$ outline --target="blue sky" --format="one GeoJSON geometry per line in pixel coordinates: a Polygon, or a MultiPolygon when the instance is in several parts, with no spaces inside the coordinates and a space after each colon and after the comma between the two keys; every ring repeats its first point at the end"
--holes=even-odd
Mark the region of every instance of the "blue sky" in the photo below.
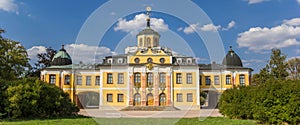
{"type": "Polygon", "coordinates": [[[32,61],[36,61],[35,56],[37,53],[44,52],[46,47],[51,47],[58,50],[62,44],[66,44],[66,49],[70,52],[74,62],[94,63],[102,60],[103,56],[119,53],[122,53],[126,46],[133,46],[136,44],[135,35],[145,27],[145,10],[146,6],[152,6],[151,18],[152,28],[157,30],[161,35],[161,45],[166,46],[183,55],[191,55],[197,58],[199,63],[209,63],[213,61],[220,63],[219,57],[214,58],[212,55],[221,55],[228,51],[229,46],[233,46],[233,48],[243,61],[244,66],[252,68],[257,72],[260,68],[265,66],[269,58],[271,48],[280,48],[288,58],[299,57],[300,53],[300,0],[197,0],[186,2],[163,1],[162,3],[147,0],[127,0],[129,1],[114,0],[109,2],[101,0],[92,0],[86,1],[80,0],[32,0],[28,1],[22,0],[0,0],[0,28],[5,29],[6,33],[1,36],[18,41],[25,46],[32,61]],[[92,35],[99,36],[103,31],[103,36],[98,38],[93,39],[92,35]],[[221,51],[221,54],[215,54],[214,51],[221,51]],[[218,37],[220,42],[216,42],[218,37]],[[214,37],[207,39],[205,37],[214,37]]]}

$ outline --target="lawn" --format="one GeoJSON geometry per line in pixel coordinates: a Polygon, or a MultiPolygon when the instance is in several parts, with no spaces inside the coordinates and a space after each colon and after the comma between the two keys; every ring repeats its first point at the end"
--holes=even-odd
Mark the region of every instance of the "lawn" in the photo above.
{"type": "Polygon", "coordinates": [[[251,120],[242,120],[230,119],[222,117],[210,117],[205,119],[199,118],[181,118],[183,119],[167,118],[162,119],[156,118],[89,118],[80,117],[76,118],[72,118],[52,119],[47,119],[43,120],[39,119],[35,120],[2,120],[0,123],[2,125],[136,125],[149,125],[167,125],[171,124],[182,125],[225,125],[231,124],[229,125],[252,125],[256,124],[256,122],[251,120]]]}

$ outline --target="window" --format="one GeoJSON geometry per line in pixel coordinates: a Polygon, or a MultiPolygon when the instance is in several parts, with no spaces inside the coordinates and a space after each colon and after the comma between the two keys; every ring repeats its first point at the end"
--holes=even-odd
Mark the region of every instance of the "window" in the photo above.
{"type": "Polygon", "coordinates": [[[147,73],[147,86],[152,86],[153,84],[153,73],[147,73]]]}
{"type": "Polygon", "coordinates": [[[231,76],[230,75],[226,75],[226,85],[232,84],[231,83],[231,76]]]}
{"type": "Polygon", "coordinates": [[[124,84],[124,77],[123,73],[118,73],[118,84],[124,84]]]}
{"type": "Polygon", "coordinates": [[[219,76],[214,76],[214,83],[215,85],[219,85],[220,84],[219,81],[219,76]]]}
{"type": "Polygon", "coordinates": [[[124,102],[124,95],[122,94],[118,94],[118,102],[124,102]]]}
{"type": "Polygon", "coordinates": [[[192,59],[188,58],[190,59],[187,59],[187,63],[190,64],[192,63],[192,59]]]}
{"type": "Polygon", "coordinates": [[[139,41],[139,46],[143,46],[142,43],[142,38],[140,38],[139,41]]]}
{"type": "Polygon", "coordinates": [[[112,73],[108,73],[107,76],[107,84],[113,84],[113,74],[112,73]]]}
{"type": "Polygon", "coordinates": [[[107,94],[107,102],[113,102],[113,94],[107,94]]]}
{"type": "Polygon", "coordinates": [[[55,84],[56,82],[56,75],[53,74],[48,77],[50,77],[49,80],[50,85],[51,84],[55,84]]]}
{"type": "Polygon", "coordinates": [[[187,102],[193,102],[193,94],[191,93],[187,93],[187,102]]]}
{"type": "Polygon", "coordinates": [[[86,76],[86,85],[89,86],[91,85],[91,76],[86,76]]]}
{"type": "Polygon", "coordinates": [[[182,93],[177,93],[177,102],[183,102],[182,93]]]}
{"type": "Polygon", "coordinates": [[[210,76],[205,76],[205,79],[206,83],[204,84],[208,85],[211,85],[211,81],[210,76]]]}
{"type": "Polygon", "coordinates": [[[182,74],[180,73],[176,73],[176,83],[178,84],[182,84],[182,74]]]}
{"type": "Polygon", "coordinates": [[[139,73],[134,73],[134,82],[135,86],[139,86],[140,88],[141,78],[141,74],[139,73]]]}
{"type": "Polygon", "coordinates": [[[70,75],[65,75],[64,80],[64,84],[66,85],[70,85],[70,75]]]}
{"type": "Polygon", "coordinates": [[[96,76],[95,81],[95,85],[98,86],[100,85],[100,76],[96,76]]]}
{"type": "Polygon", "coordinates": [[[158,82],[162,83],[166,83],[166,74],[164,73],[160,73],[159,76],[160,81],[158,82]]]}
{"type": "Polygon", "coordinates": [[[108,59],[108,63],[111,64],[112,63],[112,59],[108,59]]]}
{"type": "Polygon", "coordinates": [[[186,74],[187,84],[192,84],[192,73],[188,73],[186,74]]]}
{"type": "Polygon", "coordinates": [[[82,76],[77,76],[76,79],[76,84],[78,85],[82,85],[82,76]]]}
{"type": "Polygon", "coordinates": [[[152,58],[148,58],[147,61],[148,63],[152,63],[153,61],[153,59],[152,58]]]}
{"type": "Polygon", "coordinates": [[[165,59],[164,58],[160,58],[160,61],[162,64],[165,63],[165,59]]]}
{"type": "Polygon", "coordinates": [[[239,75],[240,86],[245,86],[245,75],[241,74],[242,75],[239,75]]]}
{"type": "Polygon", "coordinates": [[[149,38],[147,38],[147,47],[151,47],[151,39],[149,38]]]}
{"type": "Polygon", "coordinates": [[[178,58],[177,61],[178,64],[181,64],[182,62],[181,58],[178,58]]]}
{"type": "Polygon", "coordinates": [[[135,63],[139,63],[140,61],[140,59],[139,58],[135,58],[134,61],[135,63]]]}
{"type": "Polygon", "coordinates": [[[119,58],[118,61],[119,64],[123,63],[123,59],[121,58],[119,58]]]}
{"type": "Polygon", "coordinates": [[[199,84],[202,85],[202,76],[200,74],[199,79],[199,84]]]}

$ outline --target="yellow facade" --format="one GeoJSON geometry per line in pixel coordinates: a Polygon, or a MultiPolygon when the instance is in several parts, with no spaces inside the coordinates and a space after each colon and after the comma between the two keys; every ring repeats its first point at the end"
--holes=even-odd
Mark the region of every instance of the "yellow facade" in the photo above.
{"type": "Polygon", "coordinates": [[[201,106],[200,103],[200,92],[205,91],[208,95],[207,104],[213,106],[217,105],[217,101],[220,95],[224,90],[241,86],[240,83],[244,83],[245,86],[249,85],[252,69],[243,67],[241,60],[234,51],[230,48],[226,56],[221,64],[197,64],[194,57],[186,56],[182,56],[172,53],[171,49],[161,47],[159,44],[160,35],[150,27],[150,19],[148,16],[147,21],[147,27],[137,34],[137,45],[133,47],[127,47],[124,54],[105,57],[102,63],[97,65],[79,64],[72,64],[71,58],[63,47],[56,55],[52,61],[52,65],[41,72],[41,78],[42,80],[59,87],[69,94],[72,101],[82,108],[97,108],[102,110],[109,109],[121,109],[131,107],[147,107],[151,106],[170,107],[174,107],[183,110],[199,110],[201,106]]]}

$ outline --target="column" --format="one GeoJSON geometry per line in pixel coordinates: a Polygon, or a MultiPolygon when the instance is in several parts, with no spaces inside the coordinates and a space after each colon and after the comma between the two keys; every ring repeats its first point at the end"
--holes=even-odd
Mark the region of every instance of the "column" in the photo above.
{"type": "Polygon", "coordinates": [[[140,92],[141,96],[141,106],[146,106],[146,74],[144,71],[141,75],[141,94],[140,92]]]}
{"type": "Polygon", "coordinates": [[[133,91],[134,83],[133,75],[131,72],[129,75],[130,80],[129,83],[129,105],[132,106],[133,106],[134,96],[133,98],[133,93],[136,93],[133,91]]]}
{"type": "Polygon", "coordinates": [[[168,106],[172,105],[171,98],[171,73],[167,73],[166,84],[166,92],[165,90],[166,98],[166,106],[168,106]]]}
{"type": "Polygon", "coordinates": [[[159,80],[159,75],[160,74],[156,73],[154,75],[154,96],[153,94],[154,98],[154,106],[159,106],[159,83],[160,85],[159,80]]]}

